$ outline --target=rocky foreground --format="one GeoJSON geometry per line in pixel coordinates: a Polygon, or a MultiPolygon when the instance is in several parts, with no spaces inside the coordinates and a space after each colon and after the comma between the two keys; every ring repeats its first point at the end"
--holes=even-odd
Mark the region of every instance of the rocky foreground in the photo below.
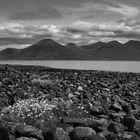
{"type": "Polygon", "coordinates": [[[71,70],[53,69],[45,67],[33,66],[22,66],[0,65],[0,140],[140,140],[140,74],[115,72],[95,71],[71,70]]]}

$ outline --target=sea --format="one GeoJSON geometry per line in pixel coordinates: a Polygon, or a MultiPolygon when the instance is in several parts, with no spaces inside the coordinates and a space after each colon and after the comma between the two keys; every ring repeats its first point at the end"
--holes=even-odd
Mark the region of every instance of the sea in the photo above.
{"type": "Polygon", "coordinates": [[[0,64],[12,64],[17,65],[15,64],[22,65],[32,65],[45,66],[55,68],[71,69],[86,70],[96,70],[111,71],[128,72],[140,73],[140,61],[67,61],[69,60],[63,61],[58,61],[50,60],[52,61],[44,60],[30,60],[32,61],[27,60],[21,61],[13,60],[9,61],[10,60],[6,61],[0,61],[0,64]]]}

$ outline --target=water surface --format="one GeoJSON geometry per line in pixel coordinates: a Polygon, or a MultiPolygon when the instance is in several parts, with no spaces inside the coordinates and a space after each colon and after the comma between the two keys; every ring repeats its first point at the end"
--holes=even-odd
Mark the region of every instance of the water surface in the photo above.
{"type": "Polygon", "coordinates": [[[102,70],[113,71],[130,72],[135,72],[140,73],[140,61],[55,61],[39,60],[33,60],[31,61],[0,61],[0,64],[12,64],[29,65],[38,65],[51,67],[56,68],[75,69],[90,70],[102,70]]]}

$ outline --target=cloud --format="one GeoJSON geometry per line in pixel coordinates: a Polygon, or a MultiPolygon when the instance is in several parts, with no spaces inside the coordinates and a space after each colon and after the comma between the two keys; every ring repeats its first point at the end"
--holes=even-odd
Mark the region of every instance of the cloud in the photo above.
{"type": "Polygon", "coordinates": [[[134,17],[140,14],[140,9],[137,7],[135,7],[123,4],[119,4],[113,7],[114,6],[107,6],[107,9],[106,10],[118,13],[123,15],[127,17],[134,17]]]}
{"type": "Polygon", "coordinates": [[[67,27],[66,28],[67,31],[73,33],[83,33],[90,30],[93,26],[93,24],[89,22],[81,21],[77,21],[75,22],[71,25],[67,27]]]}
{"type": "Polygon", "coordinates": [[[7,45],[14,44],[18,45],[31,44],[35,43],[40,40],[44,38],[51,38],[63,44],[65,44],[69,42],[72,42],[77,43],[81,45],[93,42],[100,41],[107,41],[111,40],[126,41],[130,39],[136,39],[140,40],[140,27],[138,30],[139,25],[129,25],[125,22],[118,22],[98,23],[94,22],[94,23],[82,21],[77,21],[68,26],[61,25],[46,25],[48,24],[40,25],[27,25],[15,23],[10,23],[6,25],[0,25],[0,45],[7,45]]]}
{"type": "Polygon", "coordinates": [[[13,14],[11,14],[10,18],[13,20],[29,20],[44,19],[57,19],[62,18],[62,16],[61,12],[60,12],[57,10],[53,8],[39,8],[39,9],[31,11],[27,11],[17,12],[13,14]]]}

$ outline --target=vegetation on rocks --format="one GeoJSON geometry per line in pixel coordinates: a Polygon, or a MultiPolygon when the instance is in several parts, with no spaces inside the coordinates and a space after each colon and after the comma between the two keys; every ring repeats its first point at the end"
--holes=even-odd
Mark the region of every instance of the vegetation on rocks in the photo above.
{"type": "Polygon", "coordinates": [[[50,139],[58,140],[62,139],[69,140],[80,140],[84,139],[97,140],[115,140],[140,139],[140,74],[132,73],[111,72],[99,71],[53,69],[45,67],[33,66],[24,66],[2,65],[0,67],[0,138],[2,137],[8,140],[13,138],[20,139],[29,139],[46,140],[50,139]],[[89,135],[91,131],[93,135],[89,135]]]}

